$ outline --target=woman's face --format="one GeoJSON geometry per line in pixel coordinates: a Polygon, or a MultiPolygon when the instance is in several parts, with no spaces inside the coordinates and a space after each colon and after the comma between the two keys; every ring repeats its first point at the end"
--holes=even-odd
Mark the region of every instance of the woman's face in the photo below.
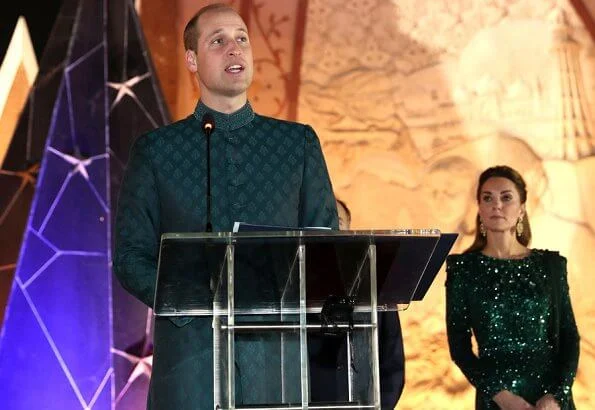
{"type": "Polygon", "coordinates": [[[516,187],[512,181],[506,178],[500,177],[491,177],[481,187],[479,199],[479,216],[485,227],[488,231],[497,232],[504,232],[514,230],[520,217],[524,216],[525,210],[525,205],[521,204],[520,195],[516,187]]]}

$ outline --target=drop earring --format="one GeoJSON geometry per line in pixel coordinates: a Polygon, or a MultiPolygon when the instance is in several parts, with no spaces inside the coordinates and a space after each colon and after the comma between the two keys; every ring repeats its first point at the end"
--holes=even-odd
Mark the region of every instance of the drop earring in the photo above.
{"type": "Polygon", "coordinates": [[[480,233],[482,237],[486,237],[487,233],[487,231],[483,223],[483,222],[480,221],[480,223],[479,227],[480,233]]]}
{"type": "Polygon", "coordinates": [[[521,237],[524,231],[523,219],[522,215],[518,220],[516,226],[516,231],[517,237],[521,237]]]}

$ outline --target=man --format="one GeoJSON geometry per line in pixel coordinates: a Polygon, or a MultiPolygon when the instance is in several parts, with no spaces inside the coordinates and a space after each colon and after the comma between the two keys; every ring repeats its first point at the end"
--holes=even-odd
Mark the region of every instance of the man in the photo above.
{"type": "MultiPolygon", "coordinates": [[[[327,226],[337,229],[337,213],[331,185],[318,138],[311,128],[300,124],[272,119],[255,114],[247,100],[247,89],[252,80],[253,58],[247,27],[239,15],[230,6],[215,4],[204,7],[190,20],[184,32],[185,62],[189,71],[197,75],[201,96],[194,113],[187,118],[139,137],[133,146],[120,194],[115,232],[114,272],[127,290],[150,307],[153,303],[160,235],[166,232],[206,231],[207,147],[203,125],[206,114],[210,114],[215,127],[210,137],[210,178],[212,197],[212,231],[231,231],[234,221],[285,226],[327,226]]],[[[148,405],[152,409],[213,409],[212,344],[211,318],[206,317],[189,318],[155,318],[154,358],[148,405]]],[[[258,360],[265,360],[266,355],[261,345],[253,348],[238,346],[237,387],[239,392],[238,403],[259,403],[275,400],[277,378],[272,374],[268,382],[273,387],[257,384],[267,377],[250,377],[253,371],[268,371],[258,360]]],[[[208,289],[208,271],[200,279],[208,289]]]]}
{"type": "MultiPolygon", "coordinates": [[[[344,337],[310,335],[309,340],[310,374],[311,378],[311,397],[314,402],[331,402],[335,401],[344,402],[348,400],[346,345],[344,337]]],[[[378,316],[378,330],[380,377],[381,408],[385,410],[394,409],[401,395],[405,381],[405,362],[402,336],[398,312],[380,312],[378,316]]],[[[337,198],[336,203],[339,220],[339,230],[349,230],[351,222],[351,213],[345,202],[337,198]]]]}

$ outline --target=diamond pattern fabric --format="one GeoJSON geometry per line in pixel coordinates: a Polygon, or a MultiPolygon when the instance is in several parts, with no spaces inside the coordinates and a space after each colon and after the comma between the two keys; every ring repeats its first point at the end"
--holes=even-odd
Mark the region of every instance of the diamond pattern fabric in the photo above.
{"type": "MultiPolygon", "coordinates": [[[[213,111],[200,102],[192,116],[171,125],[143,135],[135,142],[123,182],[117,214],[114,271],[126,289],[149,306],[153,303],[160,235],[165,232],[181,232],[204,231],[206,226],[206,141],[202,128],[202,119],[207,112],[213,116],[215,125],[211,138],[212,223],[214,231],[231,231],[234,222],[287,226],[327,226],[338,229],[335,200],[318,138],[309,126],[256,115],[248,103],[242,109],[230,115],[213,111]]],[[[212,371],[212,347],[211,320],[204,318],[183,318],[157,318],[155,322],[155,352],[150,397],[150,408],[193,408],[197,402],[208,408],[213,401],[212,377],[204,377],[212,371]]],[[[260,404],[280,401],[278,354],[273,351],[274,338],[257,336],[238,345],[238,400],[247,404],[260,404]]],[[[206,298],[210,297],[209,274],[205,268],[195,282],[193,292],[206,298]]],[[[255,291],[271,285],[262,275],[252,283],[242,283],[239,287],[254,287],[255,291]]]]}

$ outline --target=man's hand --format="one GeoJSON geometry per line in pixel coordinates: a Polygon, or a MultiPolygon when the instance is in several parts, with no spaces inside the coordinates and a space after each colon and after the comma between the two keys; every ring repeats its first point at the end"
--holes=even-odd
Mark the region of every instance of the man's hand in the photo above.
{"type": "Polygon", "coordinates": [[[493,399],[498,405],[502,410],[534,410],[537,409],[520,396],[516,395],[509,391],[503,390],[496,394],[493,399]]]}
{"type": "Polygon", "coordinates": [[[537,410],[559,410],[561,409],[559,404],[555,398],[552,394],[547,394],[540,398],[537,402],[535,408],[537,410]]]}

